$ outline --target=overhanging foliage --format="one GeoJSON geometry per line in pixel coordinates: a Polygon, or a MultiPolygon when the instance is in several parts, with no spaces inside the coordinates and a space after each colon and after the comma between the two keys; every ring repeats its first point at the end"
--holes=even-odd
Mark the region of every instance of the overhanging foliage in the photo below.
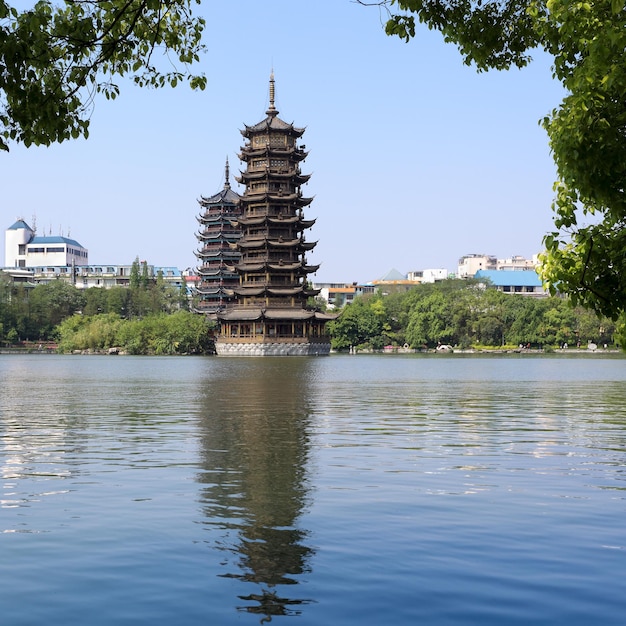
{"type": "Polygon", "coordinates": [[[192,17],[191,6],[200,0],[68,0],[56,3],[46,0],[37,1],[31,8],[19,11],[4,0],[0,0],[0,149],[8,150],[9,142],[20,142],[26,145],[45,145],[87,135],[94,96],[101,91],[107,98],[115,98],[119,94],[118,78],[128,77],[139,86],[161,87],[168,84],[174,87],[185,79],[194,88],[205,88],[205,77],[191,74],[188,67],[199,58],[204,19],[192,17]]]}

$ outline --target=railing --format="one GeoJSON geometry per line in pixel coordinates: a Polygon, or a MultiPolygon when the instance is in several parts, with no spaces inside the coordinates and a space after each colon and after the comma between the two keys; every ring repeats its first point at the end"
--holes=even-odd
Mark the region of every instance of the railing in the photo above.
{"type": "Polygon", "coordinates": [[[282,334],[281,336],[259,335],[250,335],[238,336],[220,337],[220,340],[232,343],[248,343],[252,342],[257,343],[327,343],[331,340],[328,336],[306,336],[291,334],[293,335],[286,335],[282,334]]]}

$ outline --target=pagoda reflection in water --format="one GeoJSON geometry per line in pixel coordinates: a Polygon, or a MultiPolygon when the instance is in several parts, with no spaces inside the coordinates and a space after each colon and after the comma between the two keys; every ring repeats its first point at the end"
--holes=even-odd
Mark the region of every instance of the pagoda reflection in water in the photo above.
{"type": "Polygon", "coordinates": [[[200,426],[203,473],[199,476],[204,524],[219,554],[224,576],[242,581],[242,591],[238,594],[239,610],[268,616],[298,614],[310,600],[301,597],[303,577],[309,570],[309,561],[315,551],[307,545],[308,531],[301,527],[300,519],[309,505],[308,480],[310,417],[312,400],[310,377],[314,360],[269,358],[264,360],[234,359],[225,367],[212,369],[210,378],[203,389],[204,413],[200,426]],[[245,381],[245,394],[241,389],[241,381],[245,381]]]}

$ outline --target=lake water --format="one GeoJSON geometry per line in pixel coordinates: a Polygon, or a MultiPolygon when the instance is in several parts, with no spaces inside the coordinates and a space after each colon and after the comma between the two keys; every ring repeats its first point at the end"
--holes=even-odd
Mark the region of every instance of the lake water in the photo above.
{"type": "Polygon", "coordinates": [[[586,356],[375,355],[269,358],[0,355],[0,623],[5,626],[216,625],[272,623],[304,625],[623,625],[626,621],[626,357],[595,354],[586,356]]]}

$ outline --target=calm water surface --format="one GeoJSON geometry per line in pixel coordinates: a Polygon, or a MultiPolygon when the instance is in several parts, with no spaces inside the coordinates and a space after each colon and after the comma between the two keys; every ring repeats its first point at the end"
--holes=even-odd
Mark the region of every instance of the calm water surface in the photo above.
{"type": "Polygon", "coordinates": [[[259,359],[0,355],[0,623],[7,626],[212,624],[393,625],[623,625],[626,621],[626,358],[597,354],[583,357],[397,355],[259,359]]]}

